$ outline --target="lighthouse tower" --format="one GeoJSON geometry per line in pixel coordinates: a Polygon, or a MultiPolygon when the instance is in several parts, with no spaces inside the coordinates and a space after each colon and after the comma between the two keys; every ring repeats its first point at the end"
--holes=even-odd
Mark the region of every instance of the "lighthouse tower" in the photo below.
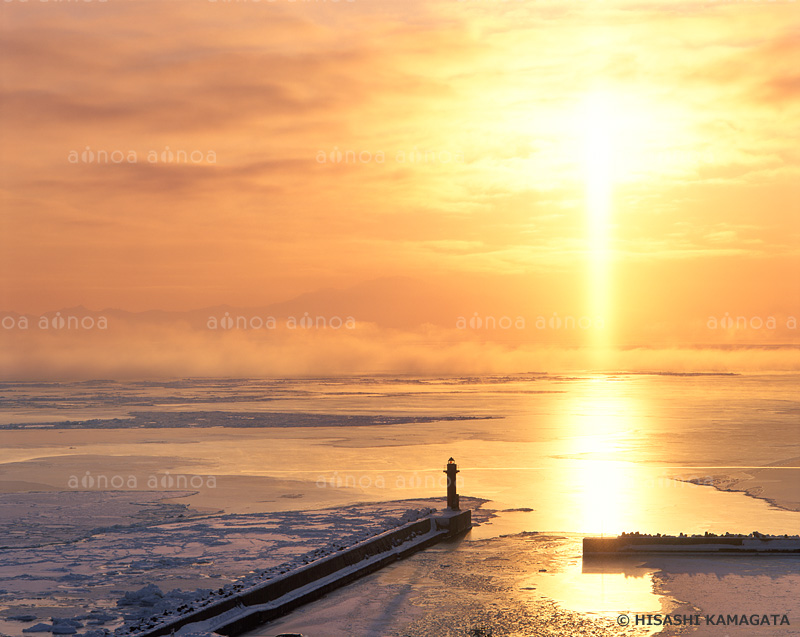
{"type": "Polygon", "coordinates": [[[447,508],[453,511],[459,511],[459,496],[456,490],[456,475],[459,471],[453,457],[450,457],[444,471],[447,475],[447,508]]]}

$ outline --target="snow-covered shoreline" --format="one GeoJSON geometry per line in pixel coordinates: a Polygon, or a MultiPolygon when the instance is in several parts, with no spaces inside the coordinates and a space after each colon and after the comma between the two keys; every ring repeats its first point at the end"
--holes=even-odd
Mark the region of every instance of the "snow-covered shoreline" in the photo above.
{"type": "Polygon", "coordinates": [[[747,468],[738,470],[734,473],[716,474],[703,477],[689,476],[676,477],[677,480],[698,485],[710,486],[720,491],[743,493],[750,497],[765,501],[777,508],[788,511],[800,512],[800,484],[797,480],[797,472],[800,467],[800,457],[794,457],[757,468],[747,468]]]}

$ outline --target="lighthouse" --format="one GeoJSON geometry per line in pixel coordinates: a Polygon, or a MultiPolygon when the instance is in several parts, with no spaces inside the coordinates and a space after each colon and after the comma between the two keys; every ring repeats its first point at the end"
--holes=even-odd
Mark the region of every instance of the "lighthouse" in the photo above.
{"type": "Polygon", "coordinates": [[[450,457],[444,471],[447,475],[447,508],[453,511],[459,511],[459,496],[456,490],[456,475],[459,471],[453,457],[450,457]]]}

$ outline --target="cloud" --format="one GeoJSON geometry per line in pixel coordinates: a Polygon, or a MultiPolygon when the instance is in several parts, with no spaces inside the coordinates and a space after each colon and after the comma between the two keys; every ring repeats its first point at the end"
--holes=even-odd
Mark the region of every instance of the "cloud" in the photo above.
{"type": "MultiPolygon", "coordinates": [[[[613,187],[609,258],[620,316],[644,305],[665,315],[664,322],[680,326],[683,316],[707,313],[697,280],[709,289],[728,290],[730,278],[742,281],[738,294],[750,314],[763,313],[768,296],[786,314],[796,309],[775,272],[796,269],[799,153],[790,134],[799,122],[795,104],[797,29],[790,6],[685,2],[555,3],[429,2],[359,3],[189,3],[143,2],[4,4],[2,116],[6,152],[0,160],[4,208],[0,279],[4,307],[21,311],[66,306],[183,309],[220,304],[259,305],[331,286],[342,288],[383,276],[432,277],[459,291],[450,313],[501,290],[506,308],[525,297],[552,311],[585,307],[590,242],[581,151],[587,127],[614,127],[625,170],[613,187]],[[575,115],[587,93],[606,90],[619,110],[613,122],[588,122],[575,115]],[[68,161],[87,151],[122,152],[126,162],[68,161]],[[180,152],[202,154],[202,161],[159,159],[180,152]]],[[[713,312],[733,306],[730,294],[718,293],[713,312]]],[[[445,313],[441,306],[429,318],[433,324],[445,313]]]]}

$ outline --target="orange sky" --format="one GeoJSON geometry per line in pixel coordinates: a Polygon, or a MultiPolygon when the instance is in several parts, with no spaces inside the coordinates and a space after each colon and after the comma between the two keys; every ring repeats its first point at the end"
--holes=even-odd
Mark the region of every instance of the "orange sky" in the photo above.
{"type": "Polygon", "coordinates": [[[50,3],[32,1],[0,4],[2,103],[0,312],[40,313],[67,307],[184,310],[220,305],[262,307],[323,289],[349,290],[383,277],[403,277],[417,285],[431,312],[398,327],[413,331],[426,322],[449,329],[467,312],[516,316],[597,315],[592,289],[602,277],[605,318],[615,343],[675,346],[717,341],[702,328],[709,315],[775,316],[780,327],[745,336],[745,342],[799,343],[786,321],[800,312],[800,2],[702,0],[667,2],[601,0],[272,2],[161,1],[50,3]],[[609,213],[602,221],[602,242],[591,224],[586,178],[601,168],[610,193],[609,213]],[[120,163],[89,161],[86,149],[125,156],[120,163]],[[595,135],[605,136],[603,151],[587,160],[586,143],[595,135]],[[166,149],[191,158],[167,161],[166,149]]]}

